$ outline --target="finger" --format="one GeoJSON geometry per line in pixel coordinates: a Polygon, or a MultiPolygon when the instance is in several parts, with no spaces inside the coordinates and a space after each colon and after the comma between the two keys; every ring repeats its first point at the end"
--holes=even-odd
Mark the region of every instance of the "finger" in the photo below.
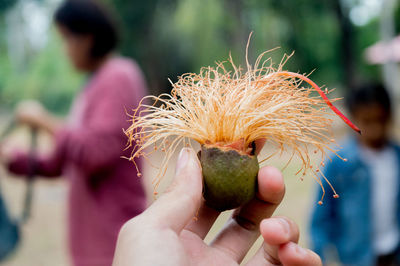
{"type": "Polygon", "coordinates": [[[263,219],[271,216],[281,201],[283,197],[285,189],[282,175],[279,170],[273,167],[265,167],[259,170],[258,181],[259,189],[257,197],[247,204],[233,213],[232,217],[225,226],[212,243],[212,246],[225,252],[238,262],[242,260],[252,245],[256,240],[260,234],[259,229],[259,225],[262,220],[263,219]]]}
{"type": "Polygon", "coordinates": [[[8,143],[2,142],[0,144],[0,162],[6,165],[7,165],[11,158],[13,154],[13,150],[12,150],[10,145],[8,143]]]}
{"type": "Polygon", "coordinates": [[[198,219],[192,219],[189,223],[185,228],[185,230],[191,231],[192,233],[196,234],[199,238],[204,239],[217,218],[218,218],[219,214],[221,213],[209,207],[205,204],[205,200],[203,198],[201,205],[199,209],[196,218],[198,219]]]}
{"type": "Polygon", "coordinates": [[[291,220],[287,218],[283,217],[276,217],[268,219],[262,221],[260,225],[260,230],[262,235],[264,239],[265,244],[263,247],[265,257],[271,258],[273,260],[278,260],[278,251],[280,245],[289,242],[293,242],[297,243],[299,238],[299,230],[297,225],[291,220]]]}
{"type": "Polygon", "coordinates": [[[260,266],[264,265],[268,266],[273,265],[296,266],[322,266],[322,262],[319,256],[315,253],[309,249],[305,249],[292,242],[285,243],[287,244],[282,244],[279,250],[279,259],[274,259],[268,256],[262,248],[257,253],[245,266],[260,266]]]}
{"type": "Polygon", "coordinates": [[[178,233],[188,224],[190,220],[194,218],[201,202],[202,194],[202,176],[200,164],[193,149],[185,148],[180,153],[177,163],[175,177],[173,182],[164,194],[149,207],[143,214],[151,224],[151,221],[156,226],[164,228],[169,228],[178,233]]]}
{"type": "Polygon", "coordinates": [[[262,265],[266,264],[260,262],[268,262],[271,264],[280,264],[279,251],[279,247],[283,244],[290,242],[294,242],[297,243],[299,238],[299,231],[297,225],[292,221],[284,217],[276,217],[263,220],[260,225],[260,230],[261,234],[264,239],[264,243],[253,259],[250,261],[248,265],[262,265]]]}
{"type": "Polygon", "coordinates": [[[2,164],[6,164],[7,159],[6,158],[6,154],[2,145],[2,143],[0,143],[0,163],[2,164]]]}
{"type": "Polygon", "coordinates": [[[283,245],[279,248],[278,254],[280,261],[282,265],[295,266],[321,266],[322,262],[319,256],[315,253],[309,249],[305,249],[292,242],[290,242],[283,245]]]}

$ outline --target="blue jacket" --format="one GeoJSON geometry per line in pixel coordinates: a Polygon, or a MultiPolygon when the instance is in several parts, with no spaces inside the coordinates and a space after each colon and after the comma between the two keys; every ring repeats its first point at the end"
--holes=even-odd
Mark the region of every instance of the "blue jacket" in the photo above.
{"type": "MultiPolygon", "coordinates": [[[[340,197],[337,199],[333,198],[333,194],[328,186],[325,186],[327,193],[321,206],[316,204],[313,211],[310,224],[311,242],[313,250],[319,254],[323,259],[328,247],[333,246],[336,248],[341,263],[345,265],[358,265],[363,266],[374,265],[376,259],[373,249],[371,215],[371,178],[370,173],[367,167],[360,159],[360,154],[359,145],[356,139],[350,139],[343,145],[343,149],[338,153],[344,158],[348,158],[346,163],[336,156],[332,156],[332,162],[327,162],[324,172],[326,176],[331,182],[340,197]]],[[[400,227],[400,194],[399,192],[397,203],[397,219],[400,227]]],[[[391,145],[395,150],[400,166],[400,147],[391,143],[391,145]]],[[[322,194],[321,188],[320,190],[316,202],[318,201],[322,194]]],[[[399,172],[399,191],[400,192],[400,170],[399,172]]]]}

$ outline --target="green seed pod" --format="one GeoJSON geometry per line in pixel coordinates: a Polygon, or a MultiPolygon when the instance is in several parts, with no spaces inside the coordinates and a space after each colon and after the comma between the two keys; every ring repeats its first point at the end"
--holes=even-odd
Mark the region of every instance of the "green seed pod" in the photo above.
{"type": "Polygon", "coordinates": [[[250,155],[242,154],[235,150],[231,149],[223,149],[207,145],[202,145],[200,156],[199,155],[203,173],[204,185],[203,194],[207,205],[218,211],[223,211],[239,207],[251,200],[255,195],[257,187],[257,176],[259,168],[259,164],[256,155],[250,155]]]}

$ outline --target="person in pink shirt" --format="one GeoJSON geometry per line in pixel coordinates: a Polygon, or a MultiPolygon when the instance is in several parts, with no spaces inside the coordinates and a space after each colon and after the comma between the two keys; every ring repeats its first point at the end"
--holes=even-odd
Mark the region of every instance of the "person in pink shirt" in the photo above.
{"type": "MultiPolygon", "coordinates": [[[[54,152],[45,156],[36,156],[35,161],[35,174],[52,178],[62,175],[66,177],[70,185],[68,198],[69,236],[69,244],[73,265],[78,266],[111,266],[118,233],[122,225],[128,220],[141,213],[146,208],[146,195],[133,163],[120,157],[130,155],[130,151],[125,151],[127,139],[122,130],[128,127],[128,117],[126,112],[135,108],[145,93],[146,88],[142,73],[137,65],[131,60],[117,56],[113,52],[117,44],[117,32],[112,19],[103,6],[93,0],[69,0],[63,2],[56,12],[54,17],[57,28],[62,37],[68,55],[72,63],[77,70],[88,74],[87,82],[75,100],[66,124],[61,125],[39,104],[21,105],[17,110],[17,118],[19,122],[44,130],[51,134],[55,140],[54,152]]],[[[30,161],[27,154],[15,151],[6,155],[8,168],[12,172],[18,175],[25,175],[31,170],[30,161]]],[[[140,166],[141,162],[135,161],[140,166]]]]}

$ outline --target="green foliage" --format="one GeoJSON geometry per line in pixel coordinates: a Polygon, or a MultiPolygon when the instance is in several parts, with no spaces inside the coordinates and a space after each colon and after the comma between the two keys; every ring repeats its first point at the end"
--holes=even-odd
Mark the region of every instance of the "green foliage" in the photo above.
{"type": "Polygon", "coordinates": [[[7,9],[13,6],[17,1],[18,0],[1,0],[0,3],[0,14],[4,13],[7,9]]]}
{"type": "Polygon", "coordinates": [[[46,107],[55,112],[63,114],[68,110],[73,96],[80,87],[82,78],[73,72],[64,54],[61,50],[62,46],[60,40],[53,31],[50,40],[46,47],[37,54],[27,67],[25,71],[18,71],[14,70],[6,56],[0,56],[0,72],[5,74],[0,76],[0,101],[2,106],[4,104],[10,106],[22,99],[36,99],[42,102],[46,107]]]}
{"type": "Polygon", "coordinates": [[[338,6],[329,1],[299,0],[295,2],[291,1],[239,0],[214,0],[138,1],[112,1],[121,19],[126,36],[121,47],[122,53],[136,58],[144,69],[150,82],[152,94],[170,89],[170,85],[166,82],[167,78],[175,79],[179,75],[185,72],[198,72],[200,67],[214,64],[217,61],[226,60],[230,53],[238,64],[244,65],[245,46],[250,32],[254,32],[249,51],[251,62],[261,52],[278,47],[282,48],[269,54],[278,64],[284,53],[296,52],[286,66],[287,69],[304,73],[314,72],[311,77],[319,84],[342,89],[349,85],[346,81],[349,75],[354,75],[361,79],[380,79],[375,67],[366,66],[363,56],[363,49],[370,45],[372,40],[378,40],[376,26],[372,23],[360,28],[350,28],[353,34],[351,40],[347,40],[340,23],[342,19],[348,20],[348,14],[338,17],[338,6]],[[352,47],[343,47],[343,39],[348,41],[352,47]],[[352,49],[346,53],[352,54],[352,58],[347,58],[345,49],[352,49]],[[349,60],[352,66],[345,67],[349,60]],[[347,72],[353,68],[352,74],[347,72]]]}
{"type": "MultiPolygon", "coordinates": [[[[213,65],[217,61],[227,60],[230,53],[236,64],[244,65],[246,43],[250,32],[254,31],[249,50],[249,59],[251,64],[261,52],[278,47],[281,47],[267,55],[272,57],[274,62],[279,63],[284,53],[296,52],[286,65],[286,69],[303,73],[309,73],[315,70],[311,76],[318,84],[333,88],[346,89],[349,85],[349,75],[353,75],[355,80],[380,80],[380,75],[377,66],[368,66],[363,56],[364,49],[379,40],[379,21],[375,20],[364,26],[358,27],[349,24],[348,10],[340,8],[339,2],[324,0],[319,1],[311,0],[284,1],[262,0],[159,0],[135,1],[127,0],[104,0],[114,9],[121,27],[121,39],[120,52],[124,55],[134,58],[143,69],[149,84],[150,93],[155,94],[170,90],[169,77],[173,82],[179,74],[190,72],[198,72],[201,66],[213,65]],[[343,30],[345,26],[351,34],[347,36],[343,30]]],[[[62,113],[66,111],[74,93],[81,87],[82,78],[73,73],[60,48],[61,44],[52,31],[48,46],[36,55],[26,64],[25,71],[17,71],[10,63],[5,52],[5,34],[1,11],[11,6],[17,0],[0,0],[0,103],[11,105],[23,98],[35,98],[40,100],[51,109],[62,113]]],[[[398,32],[400,28],[400,19],[396,19],[398,32]]],[[[398,7],[396,17],[400,17],[400,11],[398,7]]]]}

